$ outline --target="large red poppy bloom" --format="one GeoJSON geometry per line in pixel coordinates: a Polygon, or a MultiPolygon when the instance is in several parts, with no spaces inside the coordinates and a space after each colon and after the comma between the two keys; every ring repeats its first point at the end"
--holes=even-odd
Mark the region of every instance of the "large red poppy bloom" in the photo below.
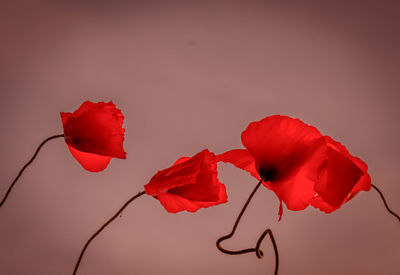
{"type": "Polygon", "coordinates": [[[64,137],[70,151],[74,158],[87,170],[93,172],[103,171],[107,166],[112,157],[124,159],[127,157],[123,147],[124,135],[125,129],[122,128],[124,118],[121,112],[111,101],[107,103],[102,102],[94,103],[86,101],[74,113],[66,113],[60,112],[64,130],[64,137]]]}
{"type": "Polygon", "coordinates": [[[160,202],[168,212],[174,213],[186,210],[190,212],[194,212],[201,208],[205,208],[211,206],[227,202],[226,187],[218,180],[217,173],[217,162],[214,154],[207,150],[204,150],[191,158],[187,157],[183,157],[179,159],[169,168],[162,170],[155,174],[147,185],[145,185],[145,190],[147,194],[153,196],[160,201],[160,202]]]}
{"type": "MultiPolygon", "coordinates": [[[[315,127],[306,124],[299,120],[284,116],[277,115],[264,118],[260,121],[250,123],[247,129],[242,134],[242,142],[246,149],[231,150],[218,156],[218,160],[231,163],[238,167],[247,171],[257,179],[263,178],[263,185],[275,192],[279,199],[285,203],[290,210],[304,210],[309,204],[323,211],[328,213],[333,211],[352,198],[360,191],[366,191],[370,189],[370,177],[367,172],[367,165],[359,159],[351,155],[344,146],[327,136],[323,136],[315,127]]],[[[280,216],[282,213],[282,207],[280,207],[280,216]]]]}

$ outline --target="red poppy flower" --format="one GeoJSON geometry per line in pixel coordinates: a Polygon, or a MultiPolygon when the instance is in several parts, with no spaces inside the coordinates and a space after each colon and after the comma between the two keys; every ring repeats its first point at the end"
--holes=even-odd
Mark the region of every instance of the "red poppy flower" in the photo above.
{"type": "Polygon", "coordinates": [[[156,173],[150,181],[145,187],[146,194],[154,196],[160,202],[168,212],[174,213],[186,210],[190,212],[194,212],[201,208],[205,208],[211,206],[227,202],[227,196],[225,186],[218,180],[217,173],[217,162],[214,154],[207,150],[204,150],[191,158],[187,157],[183,157],[179,159],[170,167],[156,173]]]}
{"type": "Polygon", "coordinates": [[[94,103],[87,101],[81,105],[79,109],[72,113],[66,113],[60,112],[64,130],[64,137],[70,151],[77,161],[87,170],[93,172],[103,171],[107,166],[112,157],[124,159],[127,157],[123,147],[124,135],[125,130],[122,127],[124,118],[121,112],[111,101],[107,103],[102,102],[94,103]]]}
{"type": "MultiPolygon", "coordinates": [[[[277,115],[268,117],[260,121],[250,123],[247,129],[242,134],[242,142],[246,149],[240,149],[229,151],[218,156],[218,160],[231,163],[240,168],[247,171],[258,179],[263,178],[263,185],[275,192],[279,199],[284,202],[290,210],[302,210],[311,205],[329,213],[337,209],[344,203],[353,197],[360,191],[370,189],[370,178],[367,172],[367,165],[359,159],[350,155],[344,146],[327,136],[323,136],[315,127],[308,125],[299,120],[284,116],[277,115]]],[[[280,217],[283,209],[280,207],[280,217]]]]}

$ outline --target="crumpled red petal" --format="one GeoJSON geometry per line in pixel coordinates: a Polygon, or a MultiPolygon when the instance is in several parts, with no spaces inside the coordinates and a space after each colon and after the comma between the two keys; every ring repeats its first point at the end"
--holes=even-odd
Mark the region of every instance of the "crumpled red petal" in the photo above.
{"type": "Polygon", "coordinates": [[[149,183],[145,185],[145,190],[148,195],[157,196],[165,193],[169,190],[180,186],[187,185],[195,184],[198,172],[200,168],[200,162],[194,158],[183,161],[177,161],[170,167],[166,169],[157,172],[152,178],[149,183]]]}
{"type": "Polygon", "coordinates": [[[196,184],[188,184],[169,189],[168,193],[174,194],[179,196],[183,196],[187,199],[194,201],[205,202],[210,201],[214,202],[219,200],[220,189],[219,186],[221,185],[217,177],[217,164],[214,156],[208,158],[206,155],[203,160],[200,164],[199,170],[196,177],[196,184]]]}

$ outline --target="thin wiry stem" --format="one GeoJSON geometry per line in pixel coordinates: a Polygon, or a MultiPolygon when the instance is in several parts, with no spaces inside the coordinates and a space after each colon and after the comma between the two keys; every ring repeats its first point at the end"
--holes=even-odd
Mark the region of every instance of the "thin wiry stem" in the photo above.
{"type": "Polygon", "coordinates": [[[400,221],[400,216],[395,213],[389,208],[385,199],[382,193],[375,185],[371,184],[371,185],[380,195],[388,212],[394,216],[400,221]]]}
{"type": "Polygon", "coordinates": [[[49,141],[56,138],[64,137],[63,133],[59,135],[55,135],[48,138],[43,141],[36,150],[33,156],[23,167],[20,171],[17,176],[13,181],[9,188],[4,197],[0,203],[0,207],[4,204],[11,191],[15,184],[22,174],[25,169],[31,164],[38,154],[43,145],[49,141]]]}
{"type": "Polygon", "coordinates": [[[221,242],[227,239],[229,239],[233,236],[244,213],[254,195],[261,185],[264,179],[261,179],[252,192],[243,207],[237,218],[230,234],[221,237],[217,240],[216,245],[218,249],[222,252],[226,254],[235,255],[243,254],[253,252],[255,252],[257,257],[261,259],[263,257],[263,253],[260,249],[261,244],[266,235],[269,234],[272,243],[274,248],[275,256],[275,269],[274,274],[276,275],[278,274],[279,260],[278,251],[276,243],[273,235],[271,229],[266,229],[261,235],[258,240],[255,248],[249,248],[235,251],[227,250],[221,246],[221,242]]]}
{"type": "Polygon", "coordinates": [[[87,248],[93,239],[105,229],[113,220],[119,216],[122,212],[132,201],[146,193],[143,191],[137,194],[128,200],[113,216],[96,231],[89,239],[84,246],[81,252],[73,272],[73,275],[76,275],[81,261],[84,254],[87,248]]]}

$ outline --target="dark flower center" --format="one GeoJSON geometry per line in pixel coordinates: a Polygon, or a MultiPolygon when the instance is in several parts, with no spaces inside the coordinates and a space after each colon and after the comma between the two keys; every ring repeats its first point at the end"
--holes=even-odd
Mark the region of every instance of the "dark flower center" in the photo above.
{"type": "Polygon", "coordinates": [[[259,167],[259,173],[260,177],[264,179],[266,181],[273,181],[278,179],[278,170],[274,167],[259,167]]]}

